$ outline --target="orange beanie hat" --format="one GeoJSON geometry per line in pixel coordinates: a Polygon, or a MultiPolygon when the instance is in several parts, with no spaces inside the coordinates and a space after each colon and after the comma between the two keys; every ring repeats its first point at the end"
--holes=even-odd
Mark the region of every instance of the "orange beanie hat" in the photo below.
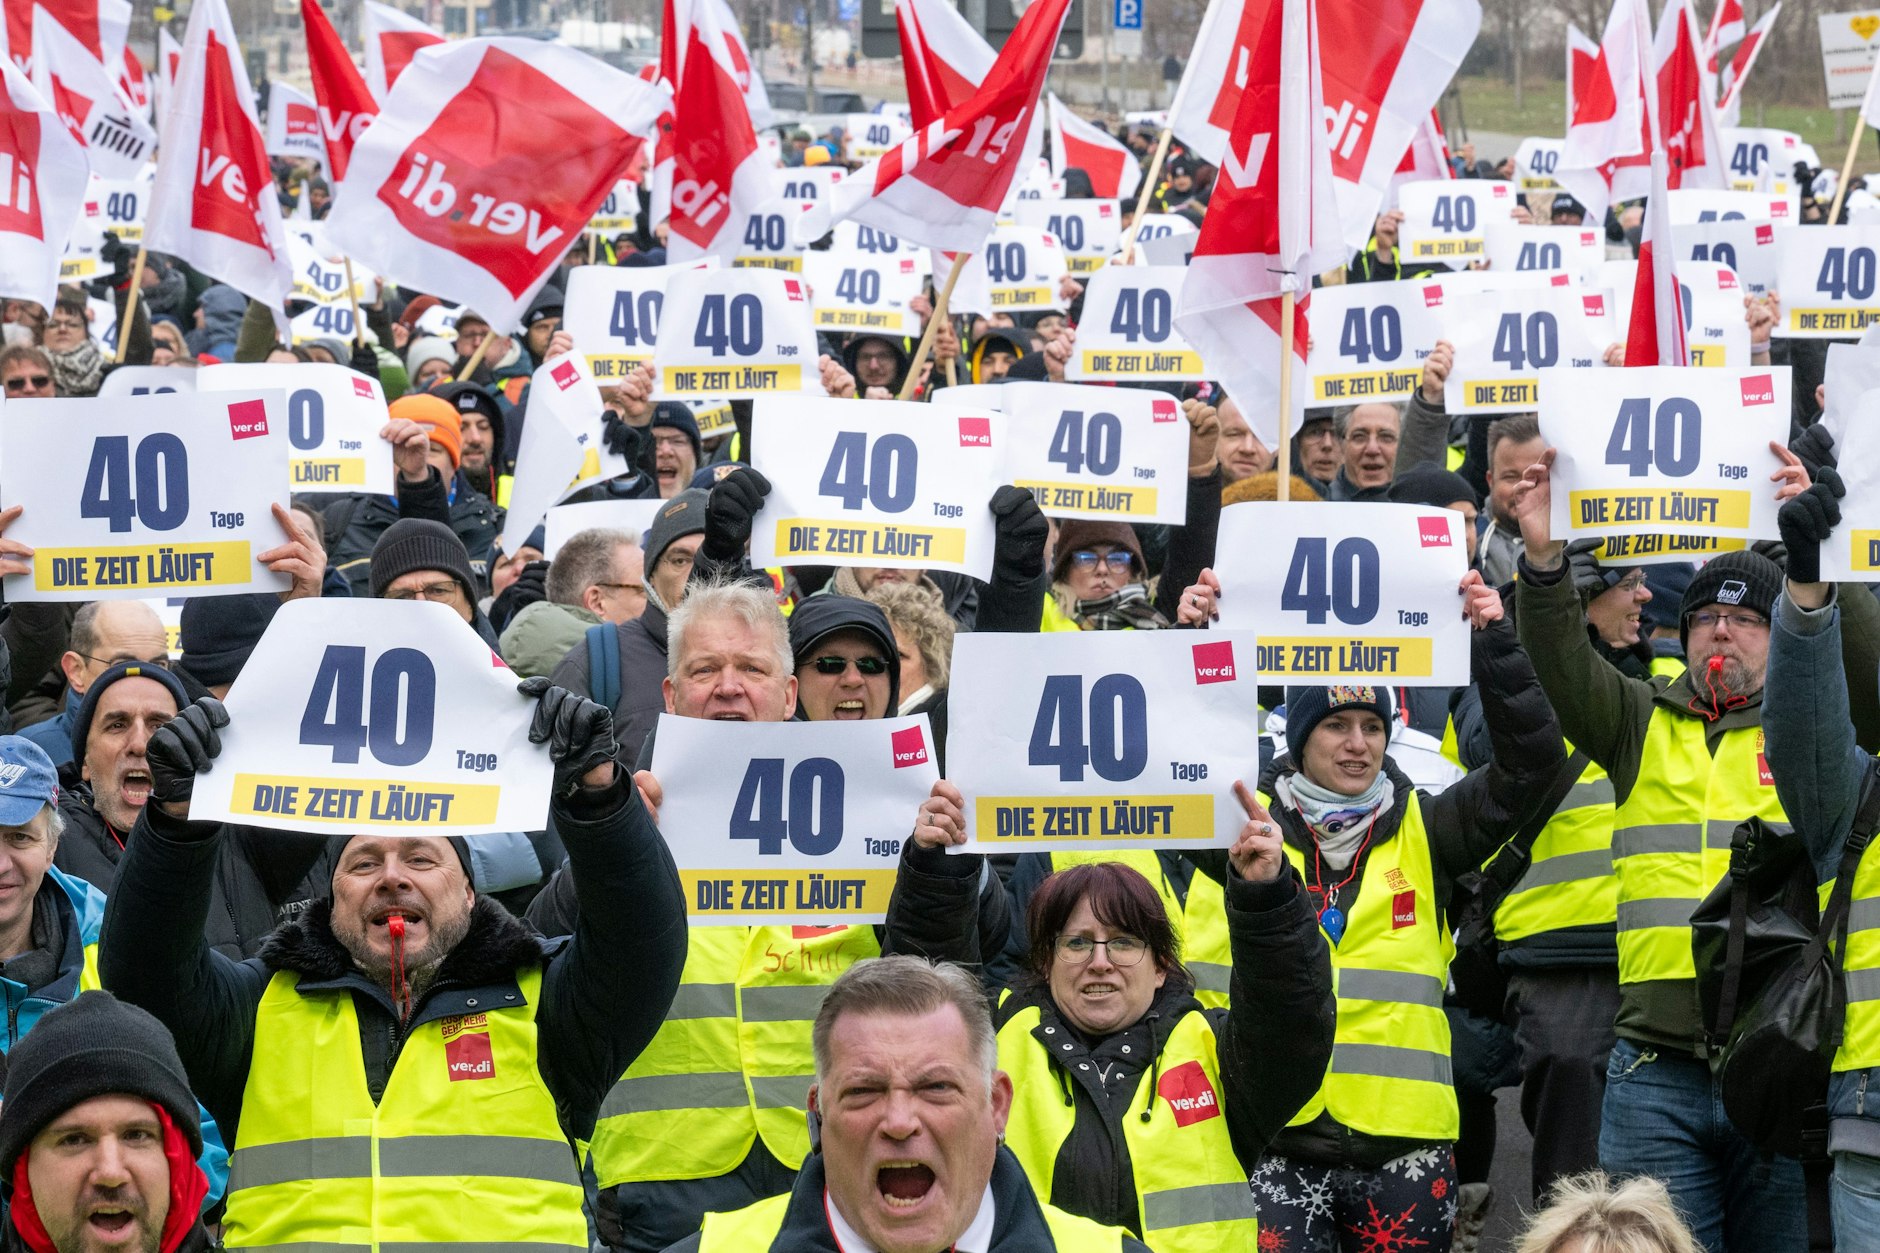
{"type": "Polygon", "coordinates": [[[395,419],[407,419],[427,428],[431,441],[447,450],[453,469],[459,465],[461,456],[461,419],[457,410],[440,397],[424,393],[404,395],[390,405],[389,416],[395,419]]]}

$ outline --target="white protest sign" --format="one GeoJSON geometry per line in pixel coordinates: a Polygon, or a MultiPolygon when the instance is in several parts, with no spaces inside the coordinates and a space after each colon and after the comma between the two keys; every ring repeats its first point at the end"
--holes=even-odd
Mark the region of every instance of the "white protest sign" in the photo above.
{"type": "MultiPolygon", "coordinates": [[[[320,304],[350,304],[346,287],[347,267],[344,259],[324,256],[315,244],[297,233],[288,236],[288,253],[294,281],[292,298],[313,301],[320,304]]],[[[361,267],[353,267],[353,298],[364,302],[372,299],[369,287],[370,272],[361,267]]]]}
{"type": "Polygon", "coordinates": [[[599,384],[611,386],[625,378],[635,366],[652,362],[667,284],[674,275],[719,268],[716,256],[707,256],[689,263],[643,267],[579,266],[571,271],[565,292],[563,326],[586,359],[590,372],[599,384]]]}
{"type": "Polygon", "coordinates": [[[963,787],[968,843],[948,852],[1086,851],[1230,846],[1246,819],[1231,791],[1235,780],[1253,781],[1259,770],[1257,677],[1251,666],[1252,636],[1182,631],[1118,631],[1060,635],[964,633],[955,640],[949,701],[952,714],[947,747],[949,775],[963,787]]]}
{"type": "Polygon", "coordinates": [[[807,242],[795,239],[795,223],[813,202],[772,199],[763,202],[748,214],[740,231],[738,251],[733,264],[742,268],[764,268],[800,273],[807,242]]]}
{"type": "Polygon", "coordinates": [[[760,269],[730,269],[700,273],[670,287],[654,357],[656,398],[714,397],[734,398],[785,393],[825,396],[818,369],[818,343],[803,279],[760,269]]]}
{"type": "Polygon", "coordinates": [[[1398,199],[1405,217],[1400,229],[1400,254],[1405,262],[1455,262],[1482,258],[1486,249],[1486,228],[1491,221],[1508,221],[1516,200],[1513,183],[1477,180],[1424,180],[1401,185],[1398,199]]]}
{"type": "Polygon", "coordinates": [[[1785,224],[1800,223],[1796,199],[1789,195],[1776,195],[1747,191],[1708,189],[1676,189],[1669,193],[1671,226],[1676,227],[1719,221],[1758,221],[1785,224]]]}
{"type": "Polygon", "coordinates": [[[1524,291],[1488,292],[1462,302],[1446,298],[1442,311],[1443,335],[1455,345],[1455,360],[1445,384],[1445,405],[1450,413],[1499,413],[1533,411],[1541,394],[1541,373],[1551,367],[1604,368],[1604,351],[1615,339],[1604,293],[1551,287],[1524,291]]]}
{"type": "Polygon", "coordinates": [[[995,528],[988,504],[995,489],[1009,482],[1005,420],[1001,415],[909,402],[853,400],[835,404],[807,398],[763,397],[754,408],[754,465],[774,486],[754,522],[750,559],[758,567],[797,564],[951,570],[984,580],[990,577],[995,528]]]}
{"type": "Polygon", "coordinates": [[[143,600],[158,616],[164,627],[167,653],[173,659],[181,657],[182,651],[180,646],[181,614],[188,598],[147,598],[143,600]]]}
{"type": "Polygon", "coordinates": [[[1156,266],[1184,268],[1191,262],[1199,237],[1198,232],[1191,231],[1165,235],[1143,240],[1137,245],[1136,252],[1143,262],[1156,266]]]}
{"type": "Polygon", "coordinates": [[[828,190],[844,179],[847,171],[840,166],[826,165],[817,167],[778,168],[775,172],[776,184],[775,197],[787,201],[816,201],[826,198],[828,190]]]}
{"type": "Polygon", "coordinates": [[[1120,245],[1122,216],[1115,201],[1083,199],[1026,201],[1018,206],[1015,217],[1019,224],[1054,236],[1063,250],[1071,274],[1089,274],[1101,268],[1120,245]]]}
{"type": "Polygon", "coordinates": [[[1642,367],[1596,373],[1559,371],[1544,379],[1539,414],[1542,437],[1557,450],[1551,478],[1551,525],[1554,538],[1632,537],[1635,552],[1678,551],[1672,536],[1765,540],[1777,537],[1774,489],[1767,476],[1778,467],[1768,442],[1787,443],[1790,378],[1788,367],[1749,370],[1642,367]]]}
{"type": "Polygon", "coordinates": [[[1203,359],[1173,325],[1185,271],[1183,266],[1106,266],[1088,279],[1075,350],[1066,364],[1066,378],[1071,381],[1162,381],[1205,378],[1203,359]]]}
{"type": "Polygon", "coordinates": [[[592,378],[578,352],[549,359],[533,373],[530,386],[529,419],[524,425],[503,529],[502,550],[515,553],[550,507],[582,488],[631,472],[632,467],[622,455],[604,450],[602,410],[592,378]]]}
{"type": "Polygon", "coordinates": [[[299,344],[318,339],[334,339],[351,342],[356,336],[356,324],[353,310],[348,303],[316,304],[293,318],[290,323],[290,331],[294,343],[299,344]]]}
{"type": "Polygon", "coordinates": [[[1719,141],[1730,155],[1727,162],[1731,189],[1785,195],[1792,189],[1794,165],[1800,160],[1815,168],[1821,164],[1814,148],[1792,132],[1771,128],[1725,128],[1719,128],[1719,141]]]}
{"type": "Polygon", "coordinates": [[[1829,107],[1835,109],[1858,108],[1862,103],[1880,47],[1880,9],[1818,15],[1818,26],[1829,107]]]}
{"type": "Polygon", "coordinates": [[[148,210],[150,189],[154,179],[155,167],[150,165],[137,177],[126,180],[106,180],[93,175],[88,186],[85,204],[86,215],[94,219],[102,230],[115,233],[122,243],[135,244],[142,240],[144,218],[148,210]]]}
{"type": "Polygon", "coordinates": [[[7,536],[36,550],[30,575],[7,575],[4,590],[8,601],[77,601],[142,598],[157,594],[213,595],[286,590],[291,580],[260,565],[255,555],[288,542],[269,507],[289,504],[284,395],[275,390],[219,394],[209,403],[187,393],[102,398],[21,399],[8,402],[0,429],[0,464],[33,469],[7,476],[0,500],[24,509],[7,536]]]}
{"type": "Polygon", "coordinates": [[[180,367],[137,366],[120,366],[105,374],[98,393],[100,398],[157,394],[192,393],[197,390],[197,377],[199,370],[180,367]]]}
{"type": "Polygon", "coordinates": [[[517,693],[517,677],[452,608],[435,602],[316,597],[282,605],[227,697],[228,720],[215,770],[198,776],[189,817],[282,829],[448,836],[539,830],[546,823],[554,769],[545,746],[527,740],[536,703],[517,693]]]}
{"type": "MultiPolygon", "coordinates": [[[[1009,440],[1008,471],[1013,484],[1031,491],[1046,514],[1059,517],[1184,524],[1186,511],[1189,426],[1175,397],[1152,391],[1037,382],[1006,382],[1002,408],[1009,440]]],[[[945,402],[944,388],[935,403],[945,402]]]]}
{"type": "Polygon", "coordinates": [[[716,437],[727,435],[736,430],[735,415],[728,400],[720,398],[702,398],[698,399],[688,399],[683,402],[692,412],[700,431],[701,441],[707,444],[716,437]]]}
{"type": "Polygon", "coordinates": [[[582,531],[599,528],[620,530],[632,535],[637,545],[665,501],[656,497],[648,499],[615,499],[555,505],[548,510],[544,524],[543,558],[552,561],[568,538],[582,531]]]}
{"type": "Polygon", "coordinates": [[[1444,300],[1441,290],[1418,280],[1327,286],[1313,292],[1309,304],[1310,348],[1307,359],[1309,406],[1407,400],[1420,384],[1422,364],[1441,336],[1440,313],[1444,300]]]}
{"type": "Polygon", "coordinates": [[[1522,193],[1557,190],[1560,186],[1555,177],[1560,157],[1564,149],[1564,139],[1529,137],[1521,141],[1514,154],[1516,185],[1522,193]]]}
{"type": "Polygon", "coordinates": [[[1880,224],[1857,226],[1826,226],[1788,232],[1778,270],[1776,289],[1782,298],[1781,317],[1774,334],[1791,338],[1853,338],[1880,320],[1880,224]]]}
{"type": "MultiPolygon", "coordinates": [[[[1869,390],[1847,400],[1843,410],[1850,415],[1835,442],[1839,471],[1847,492],[1841,503],[1841,522],[1821,546],[1820,576],[1827,581],[1880,582],[1880,391],[1869,390]]],[[[1829,352],[1853,351],[1836,344],[1829,352]]]]}
{"type": "Polygon", "coordinates": [[[1401,281],[1417,282],[1440,290],[1446,300],[1453,301],[1460,297],[1469,297],[1486,292],[1537,290],[1552,287],[1569,288],[1575,285],[1574,277],[1564,271],[1532,270],[1466,270],[1432,274],[1419,279],[1401,281]]]}
{"type": "Polygon", "coordinates": [[[1743,292],[1732,269],[1716,262],[1680,261],[1674,266],[1681,290],[1690,366],[1750,369],[1750,337],[1744,314],[1743,292]]]}
{"type": "Polygon", "coordinates": [[[905,839],[937,776],[926,716],[850,722],[728,722],[660,715],[651,770],[662,786],[661,829],[680,873],[689,921],[695,925],[818,925],[883,923],[905,839]]]}
{"type": "Polygon", "coordinates": [[[1168,239],[1183,235],[1198,235],[1198,225],[1188,218],[1178,214],[1146,213],[1141,216],[1136,235],[1137,246],[1142,247],[1151,241],[1168,239]]]}
{"type": "Polygon", "coordinates": [[[1824,374],[1824,409],[1820,422],[1837,441],[1841,439],[1860,400],[1868,391],[1880,389],[1880,353],[1865,341],[1875,333],[1870,329],[1860,345],[1837,343],[1828,345],[1824,374]]]}
{"type": "Polygon", "coordinates": [[[290,482],[294,492],[391,494],[394,490],[393,447],[378,435],[390,418],[379,382],[342,365],[323,363],[287,364],[216,364],[198,370],[199,392],[278,388],[286,394],[285,423],[291,448],[289,460],[290,482]]]}
{"type": "Polygon", "coordinates": [[[1576,282],[1590,282],[1606,256],[1604,231],[1584,226],[1535,226],[1506,221],[1489,223],[1486,232],[1486,257],[1491,271],[1565,271],[1576,282]]]}
{"type": "Polygon", "coordinates": [[[1461,615],[1458,588],[1468,565],[1463,516],[1456,511],[1396,503],[1299,503],[1249,502],[1222,509],[1214,571],[1222,584],[1218,626],[1227,631],[1257,632],[1253,657],[1237,656],[1269,683],[1383,683],[1416,686],[1458,686],[1470,681],[1470,628],[1461,615]]]}
{"type": "MultiPolygon", "coordinates": [[[[1059,291],[1059,280],[1069,272],[1069,263],[1056,237],[1034,228],[1014,225],[996,227],[980,251],[972,255],[962,270],[950,308],[962,313],[1018,312],[1048,309],[1063,310],[1068,306],[1059,291]]],[[[946,273],[939,258],[935,258],[935,275],[946,273]]]]}
{"type": "Polygon", "coordinates": [[[868,161],[883,156],[887,151],[900,145],[910,136],[911,130],[897,118],[884,114],[848,114],[846,129],[848,144],[848,155],[855,160],[868,161]]]}
{"type": "Polygon", "coordinates": [[[831,234],[830,251],[862,254],[874,262],[884,262],[890,258],[910,257],[916,260],[919,272],[924,276],[931,272],[931,255],[928,249],[912,243],[890,232],[848,218],[835,224],[831,234]]]}
{"type": "Polygon", "coordinates": [[[1781,238],[1789,232],[1769,222],[1718,221],[1673,228],[1673,235],[1678,265],[1685,261],[1716,262],[1732,268],[1745,295],[1764,295],[1776,289],[1781,238]]]}
{"type": "Polygon", "coordinates": [[[637,228],[638,212],[638,184],[628,180],[618,180],[613,189],[591,217],[586,229],[589,233],[609,237],[632,232],[637,228]]]}
{"type": "Polygon", "coordinates": [[[921,330],[920,317],[911,310],[912,301],[921,294],[926,281],[919,262],[912,254],[883,258],[832,248],[826,251],[807,251],[803,256],[804,276],[811,292],[813,322],[816,328],[854,332],[869,331],[900,337],[917,337],[921,330]]]}

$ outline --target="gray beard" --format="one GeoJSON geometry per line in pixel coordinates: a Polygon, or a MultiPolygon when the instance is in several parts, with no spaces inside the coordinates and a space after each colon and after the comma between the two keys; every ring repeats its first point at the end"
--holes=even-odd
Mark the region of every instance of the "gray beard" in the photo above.
{"type": "MultiPolygon", "coordinates": [[[[415,1008],[433,983],[444,960],[467,935],[472,911],[467,910],[459,917],[449,922],[431,918],[432,936],[421,950],[406,952],[404,976],[409,992],[409,1004],[415,1008]]],[[[355,967],[395,999],[391,961],[382,958],[365,944],[363,929],[349,933],[349,924],[345,927],[335,925],[335,934],[351,956],[355,967]]]]}

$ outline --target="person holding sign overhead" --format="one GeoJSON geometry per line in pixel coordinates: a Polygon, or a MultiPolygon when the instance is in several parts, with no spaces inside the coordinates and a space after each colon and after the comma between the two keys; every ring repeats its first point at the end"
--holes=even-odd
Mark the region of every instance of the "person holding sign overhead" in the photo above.
{"type": "MultiPolygon", "coordinates": [[[[1084,1218],[1126,1228],[1160,1253],[1255,1248],[1255,1204],[1245,1180],[1267,1145],[1317,1087],[1332,1052],[1332,975],[1299,874],[1286,865],[1279,829],[1237,784],[1248,819],[1226,857],[1224,930],[1231,948],[1232,1008],[1203,1008],[1182,955],[1181,938],[1155,886],[1132,866],[1110,859],[1075,865],[1046,877],[1030,899],[1028,958],[1015,986],[999,994],[994,1012],[1000,1066],[1014,1078],[1014,1104],[1005,1137],[1043,1200],[1084,1218]]],[[[962,792],[941,780],[920,809],[889,910],[887,944],[894,951],[971,964],[976,921],[957,890],[936,890],[988,872],[983,855],[945,851],[967,840],[962,792]]]]}
{"type": "MultiPolygon", "coordinates": [[[[1561,543],[1553,537],[1550,518],[1554,449],[1548,448],[1526,472],[1512,506],[1525,546],[1515,593],[1519,627],[1568,738],[1609,774],[1616,802],[1613,860],[1618,883],[1617,930],[1620,1004],[1603,1105],[1598,1157],[1606,1171],[1659,1175],[1708,1249],[1803,1248],[1807,1229],[1803,1173],[1796,1159],[1762,1152],[1722,1117],[1699,1008],[1689,922],[1691,913],[1728,870],[1730,832],[1752,815],[1785,831],[1790,821],[1766,762],[1762,719],[1771,616],[1782,578],[1782,568],[1754,551],[1727,552],[1702,566],[1682,595],[1678,631],[1690,669],[1671,680],[1628,677],[1594,653],[1561,543]]],[[[1800,494],[1809,484],[1800,458],[1773,443],[1778,501],[1800,494]]],[[[1844,597],[1847,637],[1875,638],[1880,613],[1871,596],[1844,597]]],[[[1871,690],[1872,672],[1848,677],[1871,690]]],[[[1843,648],[1843,664],[1865,649],[1843,648]]]]}
{"type": "Polygon", "coordinates": [[[570,1143],[588,1138],[608,1087],[652,1036],[676,988],[685,948],[684,905],[677,872],[638,792],[616,766],[611,720],[604,709],[537,677],[518,689],[536,705],[528,735],[553,761],[552,820],[578,871],[583,916],[571,940],[546,942],[471,887],[466,841],[414,834],[337,836],[330,898],[278,927],[260,957],[239,964],[207,950],[201,937],[221,826],[188,820],[197,777],[213,768],[230,714],[211,697],[191,705],[158,731],[151,744],[152,798],[128,850],[108,906],[99,967],[108,988],[152,1013],[175,1033],[191,1085],[235,1142],[224,1237],[228,1248],[453,1242],[582,1253],[588,1246],[580,1166],[570,1143]]]}

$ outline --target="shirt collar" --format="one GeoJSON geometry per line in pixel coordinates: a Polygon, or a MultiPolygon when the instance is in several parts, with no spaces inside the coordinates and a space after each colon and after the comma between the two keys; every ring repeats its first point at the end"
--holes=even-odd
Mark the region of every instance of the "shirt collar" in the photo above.
{"type": "MultiPolygon", "coordinates": [[[[995,1205],[991,1187],[988,1183],[977,1212],[965,1232],[951,1247],[952,1253],[990,1253],[994,1233],[995,1205]]],[[[825,1188],[825,1212],[838,1248],[843,1253],[879,1253],[876,1249],[854,1230],[842,1215],[825,1188]]]]}

